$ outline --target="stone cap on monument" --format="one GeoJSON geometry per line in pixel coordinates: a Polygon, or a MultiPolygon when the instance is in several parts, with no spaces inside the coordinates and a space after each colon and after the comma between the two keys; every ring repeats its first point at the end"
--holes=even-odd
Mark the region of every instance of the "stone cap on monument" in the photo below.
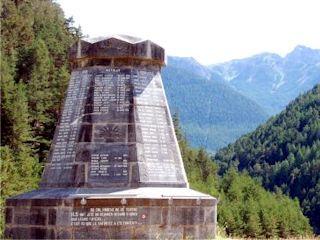
{"type": "Polygon", "coordinates": [[[165,64],[165,50],[160,46],[149,40],[142,39],[135,37],[124,35],[110,35],[112,36],[102,37],[80,40],[71,47],[69,51],[69,58],[73,68],[98,65],[109,66],[122,66],[126,63],[133,65],[157,65],[161,67],[165,64]]]}

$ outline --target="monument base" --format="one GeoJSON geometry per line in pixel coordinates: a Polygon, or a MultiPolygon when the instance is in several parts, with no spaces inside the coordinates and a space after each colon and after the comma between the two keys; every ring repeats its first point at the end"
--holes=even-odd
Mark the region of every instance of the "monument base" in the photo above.
{"type": "Polygon", "coordinates": [[[90,189],[80,188],[58,189],[41,189],[30,192],[8,199],[6,203],[6,222],[5,237],[11,239],[214,239],[216,235],[216,212],[217,200],[211,196],[200,193],[187,188],[157,188],[147,187],[132,189],[90,189]]]}

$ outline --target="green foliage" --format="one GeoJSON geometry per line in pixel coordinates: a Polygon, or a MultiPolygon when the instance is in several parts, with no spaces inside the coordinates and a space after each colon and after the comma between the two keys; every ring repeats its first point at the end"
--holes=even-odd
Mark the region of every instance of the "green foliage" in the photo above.
{"type": "Polygon", "coordinates": [[[246,173],[239,174],[234,168],[226,172],[222,178],[217,175],[217,165],[212,161],[212,157],[203,149],[194,149],[189,146],[179,126],[179,121],[176,114],[173,120],[185,167],[191,188],[215,196],[219,196],[218,213],[218,221],[219,227],[230,237],[267,238],[278,238],[299,237],[311,235],[312,231],[307,218],[303,215],[297,200],[293,200],[285,196],[280,192],[276,194],[266,191],[259,183],[254,180],[246,173]]]}
{"type": "Polygon", "coordinates": [[[237,237],[258,238],[286,238],[300,236],[306,236],[312,233],[307,218],[302,213],[298,203],[281,194],[275,194],[265,191],[260,184],[256,182],[246,173],[240,174],[234,169],[230,169],[223,177],[220,185],[221,201],[219,205],[218,220],[221,225],[229,236],[237,237]]]}
{"type": "MultiPolygon", "coordinates": [[[[62,12],[58,5],[48,0],[19,1],[3,0],[1,11],[1,130],[2,137],[0,149],[1,153],[1,188],[0,206],[1,210],[0,225],[2,234],[3,222],[3,207],[6,198],[36,188],[42,169],[42,163],[46,156],[57,120],[59,115],[69,77],[67,57],[67,47],[81,35],[81,30],[72,26],[72,19],[65,20],[62,12]]],[[[217,176],[218,168],[211,156],[203,149],[191,149],[179,127],[178,117],[174,121],[185,167],[191,187],[214,196],[221,196],[221,203],[219,207],[219,224],[225,228],[228,235],[233,236],[264,237],[278,237],[299,236],[309,232],[308,224],[301,212],[297,201],[294,202],[281,194],[272,194],[265,191],[247,175],[230,171],[221,179],[217,176]]],[[[300,178],[298,165],[290,172],[291,163],[297,161],[303,165],[304,159],[314,157],[318,159],[319,141],[316,146],[301,148],[292,143],[286,147],[293,150],[291,155],[283,150],[276,153],[286,158],[287,162],[278,166],[279,171],[287,171],[291,174],[289,179],[294,183],[300,178]]],[[[319,125],[309,125],[307,121],[302,128],[308,126],[313,134],[297,136],[297,141],[307,141],[312,143],[319,138],[319,125]]],[[[319,163],[315,161],[305,166],[305,171],[310,171],[310,176],[314,178],[319,163]]],[[[317,194],[320,190],[320,183],[311,192],[304,191],[306,195],[311,196],[312,205],[318,201],[317,194]]],[[[229,119],[230,115],[228,110],[217,113],[229,119]]],[[[203,117],[208,109],[215,110],[211,106],[199,111],[203,117]]],[[[255,165],[254,169],[258,171],[264,170],[264,165],[255,165]]],[[[237,99],[244,104],[251,103],[241,98],[231,98],[237,99]]],[[[241,119],[246,123],[245,115],[241,115],[241,119]]],[[[289,190],[286,186],[280,185],[282,189],[289,190]]],[[[241,161],[229,163],[234,166],[241,161]]],[[[255,119],[261,121],[262,114],[255,119]]],[[[221,98],[225,101],[232,101],[228,98],[221,98]]],[[[232,151],[228,151],[228,156],[232,156],[232,151]]],[[[312,206],[307,202],[302,202],[307,206],[312,206]]],[[[220,104],[219,99],[214,99],[216,103],[220,104]]],[[[190,108],[195,109],[191,103],[190,108]]],[[[235,110],[240,110],[236,105],[235,110]]],[[[190,89],[194,89],[191,83],[190,89]]],[[[216,120],[221,123],[222,119],[216,120]]]]}
{"type": "Polygon", "coordinates": [[[41,123],[45,123],[50,120],[46,113],[50,108],[51,100],[50,102],[52,93],[50,92],[49,83],[49,76],[51,64],[47,47],[42,39],[36,39],[31,49],[31,54],[30,59],[32,62],[32,67],[30,75],[26,80],[28,89],[27,90],[29,107],[32,119],[33,126],[37,126],[41,123]]]}
{"type": "MultiPolygon", "coordinates": [[[[0,160],[1,168],[1,191],[0,204],[2,220],[5,198],[36,188],[42,169],[41,164],[46,157],[63,100],[69,76],[68,70],[67,51],[68,47],[81,35],[80,31],[72,26],[72,21],[64,19],[62,11],[58,5],[49,0],[18,1],[5,0],[1,2],[1,72],[1,156],[0,160]]],[[[0,224],[3,227],[3,220],[0,224]]]]}
{"type": "Polygon", "coordinates": [[[218,184],[217,179],[217,167],[211,160],[211,158],[207,152],[203,149],[197,150],[199,149],[194,149],[190,148],[182,131],[180,127],[178,115],[173,115],[173,122],[175,127],[176,133],[184,163],[184,165],[191,188],[197,189],[202,192],[205,192],[209,194],[214,196],[218,194],[217,188],[218,184]]]}
{"type": "Polygon", "coordinates": [[[241,170],[247,170],[251,176],[260,178],[264,186],[271,190],[279,189],[294,198],[298,198],[305,214],[310,218],[310,221],[316,232],[320,233],[320,174],[319,170],[320,164],[320,85],[316,85],[312,90],[299,97],[288,106],[285,111],[272,118],[265,124],[252,133],[244,136],[232,144],[218,152],[215,157],[220,167],[220,174],[233,167],[237,167],[241,170]]]}
{"type": "MultiPolygon", "coordinates": [[[[38,159],[34,152],[32,147],[29,142],[32,139],[29,122],[29,117],[27,105],[27,99],[25,95],[24,83],[18,83],[11,93],[12,95],[9,99],[5,99],[3,106],[7,115],[6,118],[10,119],[11,125],[11,130],[12,134],[9,139],[8,144],[0,147],[1,153],[0,163],[1,169],[1,193],[0,203],[1,213],[3,210],[4,202],[6,198],[21,192],[24,192],[35,188],[38,182],[40,171],[40,167],[38,159]]],[[[2,222],[0,222],[1,228],[2,226],[2,222]]]]}

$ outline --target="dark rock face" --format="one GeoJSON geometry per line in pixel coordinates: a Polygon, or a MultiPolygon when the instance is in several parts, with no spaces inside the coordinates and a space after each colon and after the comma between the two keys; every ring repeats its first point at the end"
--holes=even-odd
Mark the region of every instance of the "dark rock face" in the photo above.
{"type": "Polygon", "coordinates": [[[216,199],[204,194],[198,193],[187,188],[188,184],[162,84],[160,69],[164,62],[164,50],[150,41],[143,41],[130,37],[117,36],[108,38],[92,43],[82,41],[71,48],[70,56],[74,69],[72,73],[62,115],[56,131],[40,185],[40,189],[8,199],[6,211],[6,237],[17,239],[99,239],[118,238],[122,239],[143,238],[206,238],[215,236],[216,214],[216,199]]]}

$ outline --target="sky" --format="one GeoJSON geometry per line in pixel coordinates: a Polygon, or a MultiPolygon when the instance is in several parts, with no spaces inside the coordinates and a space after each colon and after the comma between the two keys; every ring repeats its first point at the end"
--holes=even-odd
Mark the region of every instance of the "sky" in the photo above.
{"type": "Polygon", "coordinates": [[[95,37],[116,34],[122,34],[134,36],[150,40],[165,48],[167,56],[193,57],[202,64],[213,64],[247,57],[264,52],[271,52],[284,56],[291,51],[298,45],[302,45],[316,49],[320,49],[320,0],[314,0],[55,0],[61,5],[66,17],[74,17],[76,27],[80,25],[84,34],[90,37],[95,37]]]}

